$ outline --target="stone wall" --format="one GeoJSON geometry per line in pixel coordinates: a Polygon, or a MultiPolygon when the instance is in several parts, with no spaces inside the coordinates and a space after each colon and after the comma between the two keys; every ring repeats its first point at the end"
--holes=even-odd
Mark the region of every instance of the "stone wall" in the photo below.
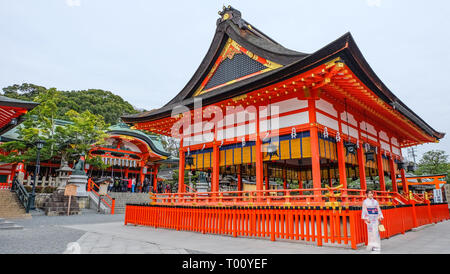
{"type": "MultiPolygon", "coordinates": [[[[44,204],[47,199],[53,194],[51,193],[37,193],[35,199],[35,206],[38,208],[44,208],[44,204]]],[[[85,209],[90,208],[89,197],[72,197],[72,199],[76,199],[78,203],[80,209],[85,209]]]]}

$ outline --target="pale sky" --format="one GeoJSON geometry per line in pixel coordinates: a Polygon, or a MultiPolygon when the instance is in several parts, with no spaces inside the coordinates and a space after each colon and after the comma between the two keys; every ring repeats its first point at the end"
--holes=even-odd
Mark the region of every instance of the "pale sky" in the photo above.
{"type": "MultiPolygon", "coordinates": [[[[190,79],[208,50],[216,27],[217,13],[226,4],[240,10],[244,19],[287,48],[301,52],[312,53],[350,31],[361,51],[374,71],[390,90],[435,130],[450,133],[449,83],[450,43],[450,1],[373,0],[257,1],[197,1],[77,0],[0,0],[0,88],[15,84],[29,83],[66,90],[77,90],[93,88],[108,90],[122,97],[138,108],[152,109],[161,107],[176,95],[190,79]]],[[[450,137],[446,136],[440,143],[417,146],[419,154],[432,149],[441,149],[450,154],[450,137]]]]}

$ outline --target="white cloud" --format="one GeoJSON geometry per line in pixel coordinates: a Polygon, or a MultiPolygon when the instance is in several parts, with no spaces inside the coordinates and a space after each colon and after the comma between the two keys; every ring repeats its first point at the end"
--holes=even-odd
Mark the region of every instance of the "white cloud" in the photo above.
{"type": "Polygon", "coordinates": [[[366,0],[367,5],[370,7],[381,7],[382,1],[383,0],[366,0]]]}
{"type": "Polygon", "coordinates": [[[66,0],[66,5],[70,7],[79,7],[81,4],[81,0],[66,0]]]}

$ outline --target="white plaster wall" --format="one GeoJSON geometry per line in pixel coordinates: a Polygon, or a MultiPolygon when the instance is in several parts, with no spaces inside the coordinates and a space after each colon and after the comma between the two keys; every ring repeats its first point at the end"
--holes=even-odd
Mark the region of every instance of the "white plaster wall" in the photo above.
{"type": "Polygon", "coordinates": [[[333,119],[318,112],[316,112],[316,117],[317,123],[318,123],[322,125],[335,130],[339,130],[338,121],[333,119]]]}
{"type": "Polygon", "coordinates": [[[337,117],[338,114],[336,110],[331,103],[328,102],[323,99],[321,99],[315,101],[316,108],[321,110],[335,117],[337,117]]]}

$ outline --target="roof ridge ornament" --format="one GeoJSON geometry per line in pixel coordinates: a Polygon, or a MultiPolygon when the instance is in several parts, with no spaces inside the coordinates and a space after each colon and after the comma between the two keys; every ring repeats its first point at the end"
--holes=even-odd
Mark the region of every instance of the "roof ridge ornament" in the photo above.
{"type": "Polygon", "coordinates": [[[248,28],[246,23],[242,20],[240,11],[233,8],[232,6],[228,5],[227,7],[223,6],[222,10],[217,13],[222,17],[217,20],[217,25],[227,20],[231,20],[234,23],[239,26],[240,29],[244,29],[248,28]]]}

